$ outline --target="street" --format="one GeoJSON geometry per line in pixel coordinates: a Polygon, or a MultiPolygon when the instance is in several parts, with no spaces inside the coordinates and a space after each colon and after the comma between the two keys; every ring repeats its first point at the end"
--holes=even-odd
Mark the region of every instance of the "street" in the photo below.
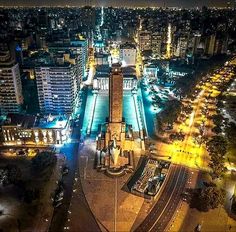
{"type": "Polygon", "coordinates": [[[160,231],[164,231],[173,216],[176,209],[177,209],[178,205],[181,200],[181,195],[184,191],[187,181],[189,172],[188,169],[182,166],[172,166],[169,171],[169,173],[164,187],[157,202],[151,210],[146,218],[136,230],[137,231],[156,231],[154,232],[160,231]]]}

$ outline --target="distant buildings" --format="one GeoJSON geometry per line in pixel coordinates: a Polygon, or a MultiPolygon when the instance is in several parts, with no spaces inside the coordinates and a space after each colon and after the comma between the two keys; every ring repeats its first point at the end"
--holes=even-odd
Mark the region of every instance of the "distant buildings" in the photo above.
{"type": "Polygon", "coordinates": [[[20,73],[19,66],[11,56],[9,50],[4,50],[6,51],[0,51],[0,109],[2,114],[11,113],[15,113],[20,112],[21,106],[23,103],[22,89],[20,77],[20,73]]]}
{"type": "Polygon", "coordinates": [[[151,33],[147,31],[140,31],[139,34],[139,47],[141,51],[150,50],[152,49],[151,37],[151,33]]]}
{"type": "Polygon", "coordinates": [[[162,37],[161,33],[157,32],[153,32],[155,33],[152,33],[152,53],[153,51],[152,55],[157,58],[160,58],[161,57],[162,41],[162,37]]]}

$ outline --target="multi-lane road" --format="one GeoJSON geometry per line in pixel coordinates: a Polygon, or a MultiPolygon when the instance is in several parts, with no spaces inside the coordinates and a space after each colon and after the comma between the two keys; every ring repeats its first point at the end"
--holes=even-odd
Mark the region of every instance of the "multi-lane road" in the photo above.
{"type": "Polygon", "coordinates": [[[160,232],[164,231],[174,214],[180,202],[182,197],[181,193],[183,193],[186,185],[188,179],[189,173],[189,169],[183,166],[172,165],[169,171],[168,178],[164,184],[162,191],[158,200],[151,210],[148,215],[136,230],[136,232],[147,231],[160,232]]]}

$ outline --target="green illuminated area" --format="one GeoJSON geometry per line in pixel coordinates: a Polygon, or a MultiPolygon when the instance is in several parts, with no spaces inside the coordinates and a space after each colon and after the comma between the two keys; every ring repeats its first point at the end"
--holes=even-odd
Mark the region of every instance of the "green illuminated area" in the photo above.
{"type": "MultiPolygon", "coordinates": [[[[98,93],[97,98],[94,106],[94,101],[96,97],[96,95],[91,92],[89,92],[87,99],[85,111],[85,115],[84,119],[82,132],[85,134],[89,131],[93,134],[93,133],[97,133],[99,125],[105,123],[109,113],[108,111],[109,107],[109,98],[108,94],[102,93],[98,93]],[[94,107],[94,114],[93,111],[93,105],[94,107]],[[89,130],[90,125],[91,129],[89,130]]],[[[132,96],[131,92],[124,92],[123,99],[123,117],[124,117],[127,124],[131,124],[133,128],[134,132],[139,130],[137,118],[136,113],[134,100],[132,96]]]]}

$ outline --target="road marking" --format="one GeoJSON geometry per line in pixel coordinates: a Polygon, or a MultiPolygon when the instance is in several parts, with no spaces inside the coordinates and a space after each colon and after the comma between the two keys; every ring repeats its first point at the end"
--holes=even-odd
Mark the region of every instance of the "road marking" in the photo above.
{"type": "Polygon", "coordinates": [[[117,179],[116,177],[115,188],[115,200],[114,215],[114,232],[118,231],[117,230],[117,186],[118,182],[117,184],[117,179]]]}
{"type": "Polygon", "coordinates": [[[86,161],[86,164],[84,168],[84,175],[83,176],[85,180],[86,178],[86,174],[88,161],[88,156],[80,156],[80,158],[85,158],[86,159],[85,163],[86,161]]]}
{"type": "Polygon", "coordinates": [[[182,172],[183,167],[181,167],[181,169],[178,174],[178,177],[176,181],[172,192],[171,195],[168,200],[163,210],[162,211],[162,212],[159,216],[155,222],[149,230],[150,232],[153,228],[157,223],[159,219],[160,219],[168,205],[171,200],[173,195],[175,191],[174,191],[176,188],[178,181],[180,177],[180,173],[182,172]]]}

